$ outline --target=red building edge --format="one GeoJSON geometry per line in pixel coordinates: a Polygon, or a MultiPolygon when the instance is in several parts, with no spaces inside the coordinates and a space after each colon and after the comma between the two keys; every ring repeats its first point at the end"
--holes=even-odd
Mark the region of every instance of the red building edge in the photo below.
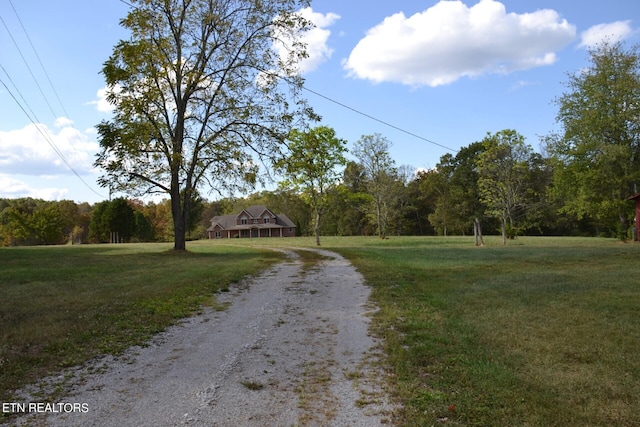
{"type": "Polygon", "coordinates": [[[634,200],[636,205],[635,216],[635,229],[634,240],[638,242],[640,242],[640,193],[634,195],[629,197],[628,200],[634,200]]]}

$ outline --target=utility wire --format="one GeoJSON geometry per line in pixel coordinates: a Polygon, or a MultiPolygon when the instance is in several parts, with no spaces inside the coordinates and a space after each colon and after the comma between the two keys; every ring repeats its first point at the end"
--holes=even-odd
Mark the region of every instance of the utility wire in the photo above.
{"type": "Polygon", "coordinates": [[[51,147],[61,159],[64,163],[68,165],[68,163],[62,152],[57,146],[54,141],[49,138],[49,136],[44,134],[40,129],[38,124],[40,121],[18,88],[13,80],[1,63],[0,67],[13,87],[15,91],[19,96],[24,104],[24,108],[11,90],[4,81],[0,79],[0,81],[7,90],[10,95],[18,105],[18,106],[25,114],[47,141],[51,147]],[[30,111],[28,112],[25,110],[25,106],[30,111]]]}
{"type": "MultiPolygon", "coordinates": [[[[39,118],[37,117],[5,68],[0,63],[0,67],[22,101],[22,103],[4,81],[0,77],[0,82],[23,112],[66,166],[88,189],[104,200],[105,197],[90,186],[74,168],[66,158],[63,153],[57,146],[48,133],[42,129],[39,118]]],[[[61,107],[65,117],[69,116],[44,66],[20,17],[11,0],[8,0],[42,69],[61,107]]],[[[56,120],[58,117],[55,112],[38,81],[18,44],[3,18],[0,15],[0,20],[5,28],[14,45],[18,51],[23,61],[46,103],[56,120]]]]}
{"type": "Polygon", "coordinates": [[[38,81],[21,50],[19,46],[8,27],[5,22],[1,15],[0,20],[4,26],[20,55],[23,61],[35,83],[41,94],[45,102],[46,103],[55,119],[57,119],[57,116],[47,98],[43,90],[38,81]]]}
{"type": "Polygon", "coordinates": [[[4,67],[0,63],[0,67],[7,77],[20,97],[25,103],[31,114],[28,112],[2,78],[0,78],[0,82],[5,88],[9,94],[14,100],[18,106],[29,119],[50,146],[63,162],[71,171],[88,189],[101,198],[104,199],[105,197],[90,186],[82,177],[71,165],[59,148],[57,146],[48,133],[44,131],[38,123],[40,121],[32,110],[24,100],[24,98],[9,75],[4,67]]]}
{"type": "Polygon", "coordinates": [[[125,0],[118,0],[122,3],[128,6],[134,8],[138,8],[132,5],[132,4],[125,0]]]}
{"type": "Polygon", "coordinates": [[[55,95],[57,100],[61,107],[65,117],[70,117],[66,110],[59,96],[41,59],[21,19],[11,0],[9,0],[9,4],[10,4],[31,47],[43,71],[52,90],[55,95]]]}
{"type": "MultiPolygon", "coordinates": [[[[88,188],[99,197],[104,198],[104,196],[100,194],[87,184],[77,171],[73,168],[55,144],[48,134],[47,135],[35,121],[39,121],[20,92],[14,84],[14,87],[31,113],[32,115],[29,114],[4,81],[0,78],[0,82],[5,87],[16,103],[38,130],[52,148],[65,164],[83,183],[88,188]]],[[[404,129],[347,105],[320,93],[305,86],[302,86],[303,89],[330,102],[377,122],[411,136],[426,142],[440,147],[455,153],[457,150],[431,140],[404,129]]],[[[8,0],[39,62],[52,89],[66,116],[68,115],[52,82],[14,6],[11,0],[8,0]]],[[[5,22],[0,15],[0,19],[21,56],[35,83],[55,118],[57,117],[51,105],[45,95],[34,74],[17,43],[5,22]]],[[[125,0],[118,0],[122,3],[135,8],[132,4],[125,0]]],[[[0,66],[11,82],[13,82],[5,69],[0,64],[0,66]]]]}
{"type": "Polygon", "coordinates": [[[351,111],[387,126],[416,138],[445,149],[454,153],[459,151],[441,144],[394,125],[390,123],[370,115],[333,99],[309,88],[303,85],[303,89],[322,98],[351,111]]]}

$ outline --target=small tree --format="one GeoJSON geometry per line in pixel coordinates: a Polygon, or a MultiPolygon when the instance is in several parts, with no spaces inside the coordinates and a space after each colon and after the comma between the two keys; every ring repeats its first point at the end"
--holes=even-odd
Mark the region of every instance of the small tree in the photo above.
{"type": "Polygon", "coordinates": [[[479,175],[478,184],[482,199],[488,208],[487,213],[500,219],[503,242],[506,245],[507,233],[515,233],[515,222],[518,211],[523,208],[526,192],[525,182],[528,176],[528,161],[532,153],[532,148],[524,143],[524,137],[513,130],[503,130],[493,135],[489,134],[483,141],[485,149],[478,157],[477,164],[479,175]]]}
{"type": "Polygon", "coordinates": [[[391,144],[386,138],[379,134],[362,136],[356,143],[353,152],[363,168],[366,177],[367,191],[373,198],[373,210],[377,223],[378,236],[385,239],[389,216],[395,200],[397,197],[396,189],[397,173],[395,162],[390,156],[389,151],[391,144]]]}
{"type": "Polygon", "coordinates": [[[31,227],[33,231],[37,244],[60,244],[64,242],[66,237],[63,232],[64,220],[57,202],[49,202],[41,205],[34,212],[30,219],[31,227]]]}
{"type": "Polygon", "coordinates": [[[134,216],[135,228],[134,237],[138,239],[141,242],[149,242],[153,240],[153,230],[152,226],[150,222],[143,212],[139,210],[134,210],[134,216]]]}
{"type": "Polygon", "coordinates": [[[136,223],[133,209],[124,198],[118,198],[111,201],[105,201],[98,203],[93,211],[89,231],[89,236],[91,240],[98,242],[109,242],[111,239],[111,233],[117,233],[119,239],[123,241],[128,242],[134,234],[136,223]]]}
{"type": "Polygon", "coordinates": [[[328,206],[328,197],[327,190],[336,183],[341,174],[336,168],[347,164],[344,155],[346,151],[346,141],[336,137],[335,132],[332,128],[325,126],[319,126],[305,133],[294,129],[289,136],[289,154],[276,164],[277,170],[287,178],[282,184],[286,187],[291,187],[301,192],[304,198],[313,211],[314,219],[313,224],[316,243],[320,247],[320,225],[321,219],[328,206]]]}

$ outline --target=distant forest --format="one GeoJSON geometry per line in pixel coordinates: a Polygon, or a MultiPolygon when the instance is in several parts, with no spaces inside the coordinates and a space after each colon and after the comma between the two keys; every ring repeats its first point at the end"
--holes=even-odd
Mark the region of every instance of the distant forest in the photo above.
{"type": "MultiPolygon", "coordinates": [[[[0,199],[0,246],[72,244],[122,242],[169,242],[174,240],[170,201],[144,203],[139,200],[119,198],[94,204],[21,198],[17,199],[0,199]]],[[[393,169],[393,179],[389,180],[387,235],[473,235],[474,220],[478,218],[485,234],[501,234],[502,215],[494,215],[486,197],[482,195],[482,180],[475,165],[484,150],[480,141],[460,150],[456,156],[445,155],[436,169],[414,173],[403,167],[393,169]]],[[[518,185],[523,191],[518,203],[511,206],[506,231],[509,238],[525,235],[550,235],[595,236],[630,238],[634,211],[633,202],[622,200],[626,217],[599,218],[596,214],[579,216],[566,211],[562,199],[553,196],[553,167],[549,161],[532,152],[527,162],[517,171],[518,185]]],[[[349,162],[344,170],[341,182],[328,190],[329,208],[323,216],[320,234],[335,236],[377,235],[377,224],[366,176],[359,163],[349,162]]],[[[279,213],[284,213],[296,223],[298,235],[313,236],[313,215],[310,207],[301,195],[291,190],[282,189],[255,193],[243,198],[227,198],[210,202],[198,196],[194,198],[191,218],[188,222],[188,239],[205,239],[212,216],[238,212],[249,205],[262,204],[279,213]]]]}

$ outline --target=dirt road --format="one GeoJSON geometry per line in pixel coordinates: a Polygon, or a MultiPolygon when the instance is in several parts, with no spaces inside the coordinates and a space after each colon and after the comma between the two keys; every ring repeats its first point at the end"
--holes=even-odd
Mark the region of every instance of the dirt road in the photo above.
{"type": "Polygon", "coordinates": [[[18,420],[19,424],[51,426],[283,426],[370,426],[390,425],[389,406],[381,386],[381,375],[370,362],[375,356],[376,341],[368,335],[367,303],[369,292],[362,278],[346,260],[334,253],[321,251],[328,258],[307,270],[293,251],[288,251],[289,261],[280,264],[218,296],[218,301],[230,304],[225,311],[209,311],[189,319],[159,335],[146,347],[132,349],[122,357],[102,359],[74,373],[70,392],[59,401],[80,404],[81,411],[33,414],[18,420]]]}

